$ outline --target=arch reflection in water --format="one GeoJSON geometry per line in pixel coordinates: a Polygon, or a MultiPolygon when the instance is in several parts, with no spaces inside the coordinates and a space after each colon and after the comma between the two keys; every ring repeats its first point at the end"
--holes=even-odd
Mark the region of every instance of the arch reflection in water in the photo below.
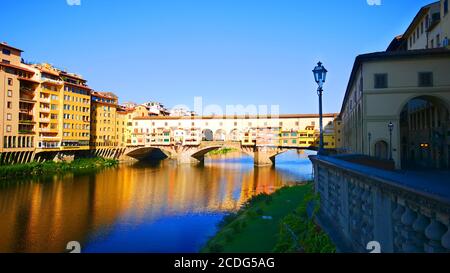
{"type": "Polygon", "coordinates": [[[216,225],[226,213],[237,210],[240,206],[255,194],[272,192],[285,185],[308,179],[311,174],[311,166],[306,156],[293,152],[282,157],[277,168],[254,168],[252,160],[238,154],[234,157],[208,159],[204,166],[177,165],[170,161],[126,165],[92,174],[74,174],[37,181],[11,185],[0,188],[0,252],[63,252],[68,241],[80,241],[85,252],[196,252],[216,230],[216,225]]]}

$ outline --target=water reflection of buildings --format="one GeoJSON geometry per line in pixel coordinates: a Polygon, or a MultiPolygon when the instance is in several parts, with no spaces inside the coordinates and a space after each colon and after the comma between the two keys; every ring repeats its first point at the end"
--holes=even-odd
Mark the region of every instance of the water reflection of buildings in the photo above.
{"type": "Polygon", "coordinates": [[[272,168],[253,169],[253,165],[211,163],[203,167],[177,166],[168,162],[162,162],[160,166],[151,167],[139,166],[123,166],[114,170],[109,170],[93,175],[76,176],[72,175],[51,181],[35,183],[26,183],[0,189],[0,252],[63,252],[68,241],[77,240],[83,242],[94,232],[107,233],[109,227],[120,219],[131,226],[153,221],[168,215],[178,215],[192,213],[210,213],[236,210],[244,202],[253,195],[264,192],[269,193],[282,186],[284,181],[289,179],[272,168]]]}

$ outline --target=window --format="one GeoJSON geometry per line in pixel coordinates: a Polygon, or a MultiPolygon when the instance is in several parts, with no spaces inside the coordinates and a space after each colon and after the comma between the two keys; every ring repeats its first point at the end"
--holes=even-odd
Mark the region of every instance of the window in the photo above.
{"type": "Polygon", "coordinates": [[[418,75],[418,86],[421,87],[429,87],[433,86],[433,73],[431,72],[420,72],[418,75]]]}
{"type": "Polygon", "coordinates": [[[387,88],[388,86],[388,75],[386,74],[375,74],[374,79],[374,88],[379,89],[383,88],[387,88]]]}
{"type": "Polygon", "coordinates": [[[13,79],[12,78],[8,78],[7,82],[9,86],[12,86],[13,84],[13,79]]]}
{"type": "Polygon", "coordinates": [[[12,97],[12,90],[8,90],[7,92],[7,96],[10,97],[12,97]]]}
{"type": "Polygon", "coordinates": [[[421,25],[421,34],[425,33],[424,32],[424,23],[422,20],[421,25]]]}
{"type": "Polygon", "coordinates": [[[2,63],[6,64],[10,64],[10,61],[8,60],[2,59],[2,63]]]}
{"type": "Polygon", "coordinates": [[[12,109],[12,102],[8,101],[7,103],[7,107],[8,109],[12,109]]]}
{"type": "Polygon", "coordinates": [[[448,11],[448,0],[445,0],[444,3],[444,16],[447,15],[448,11]]]}
{"type": "Polygon", "coordinates": [[[439,47],[441,46],[440,37],[440,36],[438,33],[436,36],[436,46],[439,47]]]}
{"type": "Polygon", "coordinates": [[[10,120],[8,121],[12,120],[12,114],[8,113],[7,114],[7,120],[10,120]]]}
{"type": "Polygon", "coordinates": [[[430,43],[430,48],[434,48],[434,40],[432,39],[430,43]]]}
{"type": "Polygon", "coordinates": [[[5,55],[8,55],[8,57],[11,53],[12,52],[8,49],[4,49],[6,48],[2,49],[2,53],[5,55]]]}
{"type": "Polygon", "coordinates": [[[6,131],[9,132],[13,131],[12,130],[12,129],[11,125],[7,125],[6,127],[6,131]]]}

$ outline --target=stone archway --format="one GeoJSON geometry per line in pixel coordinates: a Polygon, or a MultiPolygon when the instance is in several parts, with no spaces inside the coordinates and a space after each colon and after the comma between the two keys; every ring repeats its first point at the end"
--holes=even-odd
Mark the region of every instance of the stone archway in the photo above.
{"type": "Polygon", "coordinates": [[[214,136],[213,131],[209,129],[205,129],[204,131],[203,129],[202,136],[202,140],[205,141],[212,141],[214,140],[214,136]]]}
{"type": "Polygon", "coordinates": [[[450,126],[449,113],[448,108],[444,101],[436,97],[430,96],[419,96],[409,100],[402,109],[400,116],[400,152],[402,168],[427,169],[445,169],[449,167],[450,157],[450,141],[448,133],[450,126]]]}
{"type": "Polygon", "coordinates": [[[241,141],[241,135],[242,135],[240,131],[237,129],[233,129],[230,133],[228,139],[231,141],[236,141],[234,142],[241,141]]]}
{"type": "Polygon", "coordinates": [[[376,157],[380,159],[387,160],[389,159],[389,155],[388,146],[389,146],[387,142],[383,140],[379,140],[381,141],[377,141],[374,146],[375,156],[376,157]]]}
{"type": "Polygon", "coordinates": [[[215,132],[214,137],[214,141],[225,141],[226,139],[226,134],[225,130],[221,129],[219,129],[215,132]]]}

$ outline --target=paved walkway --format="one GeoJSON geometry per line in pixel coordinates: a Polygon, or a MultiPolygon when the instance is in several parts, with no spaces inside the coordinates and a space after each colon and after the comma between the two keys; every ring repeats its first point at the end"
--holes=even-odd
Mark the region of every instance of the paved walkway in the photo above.
{"type": "Polygon", "coordinates": [[[387,184],[405,189],[406,190],[430,197],[445,203],[450,204],[450,170],[426,170],[420,171],[412,170],[390,171],[378,169],[345,161],[341,159],[325,156],[317,156],[318,160],[322,159],[328,163],[342,168],[346,168],[351,171],[370,177],[383,180],[387,184]]]}

